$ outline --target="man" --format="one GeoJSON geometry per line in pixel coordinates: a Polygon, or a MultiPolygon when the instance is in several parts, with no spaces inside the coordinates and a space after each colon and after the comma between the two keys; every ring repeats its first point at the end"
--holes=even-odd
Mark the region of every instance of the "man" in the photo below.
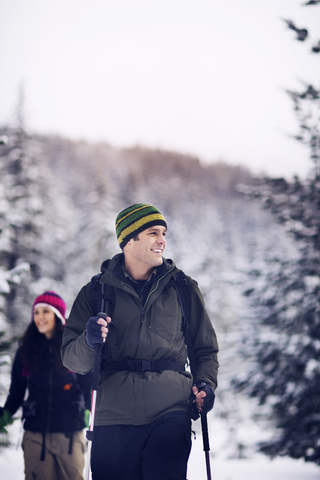
{"type": "Polygon", "coordinates": [[[218,362],[217,357],[218,347],[215,333],[196,282],[189,277],[191,302],[189,318],[190,332],[197,369],[196,379],[186,370],[187,352],[182,324],[182,313],[173,276],[179,271],[172,261],[163,258],[166,241],[167,224],[163,216],[154,206],[146,204],[135,204],[120,212],[116,220],[116,231],[119,245],[123,252],[102,263],[100,282],[105,286],[107,297],[107,319],[98,317],[92,306],[91,282],[82,288],[73,305],[63,336],[62,357],[64,365],[72,371],[84,374],[94,367],[95,344],[104,343],[101,366],[101,376],[97,399],[91,461],[93,480],[185,480],[188,460],[191,447],[191,404],[204,413],[212,409],[217,381],[218,362]]]}

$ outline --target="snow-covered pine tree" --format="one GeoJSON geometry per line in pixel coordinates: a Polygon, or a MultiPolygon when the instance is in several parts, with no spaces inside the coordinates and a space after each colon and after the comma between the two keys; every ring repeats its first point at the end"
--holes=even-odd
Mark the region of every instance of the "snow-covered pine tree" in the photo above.
{"type": "Polygon", "coordinates": [[[307,179],[302,180],[296,177],[292,180],[266,178],[262,186],[256,187],[242,187],[242,191],[252,198],[258,199],[266,209],[272,213],[294,241],[297,250],[280,257],[270,252],[263,267],[251,271],[252,285],[245,291],[254,308],[243,343],[243,354],[254,360],[249,371],[235,379],[235,385],[260,401],[261,407],[266,405],[277,432],[274,437],[260,444],[260,450],[272,457],[279,455],[300,458],[320,465],[320,263],[320,135],[319,125],[320,92],[311,85],[305,85],[302,92],[288,92],[293,100],[301,131],[295,137],[310,148],[310,154],[314,167],[307,179]]]}
{"type": "Polygon", "coordinates": [[[29,281],[18,283],[10,282],[11,289],[4,294],[1,310],[10,328],[17,334],[23,331],[24,325],[30,321],[29,313],[26,317],[24,312],[29,309],[35,295],[39,293],[38,288],[44,288],[41,284],[41,279],[45,276],[52,278],[63,277],[63,270],[59,266],[55,268],[56,258],[52,253],[59,249],[59,241],[63,233],[68,213],[68,206],[58,194],[54,188],[56,182],[47,166],[44,158],[43,147],[37,138],[26,133],[23,120],[23,98],[22,93],[19,98],[17,121],[15,127],[3,128],[0,134],[5,140],[0,146],[0,256],[1,266],[6,270],[11,270],[25,262],[29,264],[30,268],[29,281]],[[63,211],[63,215],[58,214],[63,211]]]}
{"type": "MultiPolygon", "coordinates": [[[[6,270],[10,270],[16,267],[21,263],[28,262],[35,273],[37,269],[37,256],[40,239],[40,232],[36,222],[36,217],[41,207],[41,200],[33,188],[33,184],[35,171],[33,161],[33,156],[31,152],[26,151],[26,134],[20,125],[18,128],[4,130],[7,140],[6,144],[0,146],[0,172],[1,176],[0,207],[0,257],[2,267],[6,270]]],[[[5,296],[5,304],[3,308],[7,321],[14,322],[17,318],[17,313],[21,305],[27,298],[25,288],[17,284],[12,284],[12,288],[5,296]]]]}
{"type": "Polygon", "coordinates": [[[246,333],[244,344],[245,354],[255,357],[255,363],[246,375],[236,382],[238,386],[244,387],[250,395],[259,398],[261,405],[268,404],[271,410],[271,416],[279,432],[277,437],[261,445],[261,450],[272,456],[281,455],[288,455],[294,458],[303,458],[320,464],[320,447],[319,443],[320,425],[320,282],[320,177],[315,177],[304,181],[267,180],[265,185],[255,192],[275,214],[280,222],[285,224],[290,234],[294,237],[298,249],[296,253],[280,257],[269,252],[269,257],[262,269],[256,269],[251,272],[253,283],[246,293],[250,299],[255,310],[251,318],[251,327],[246,333]]]}

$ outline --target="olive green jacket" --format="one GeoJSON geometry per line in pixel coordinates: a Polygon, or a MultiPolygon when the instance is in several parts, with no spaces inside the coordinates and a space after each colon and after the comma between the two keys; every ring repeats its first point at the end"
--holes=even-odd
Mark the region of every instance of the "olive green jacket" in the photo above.
{"type": "MultiPolygon", "coordinates": [[[[147,424],[169,412],[176,411],[189,411],[192,384],[196,381],[204,381],[216,389],[218,364],[217,358],[218,346],[215,332],[205,308],[202,296],[195,281],[188,277],[191,288],[190,332],[193,344],[197,367],[197,378],[193,380],[188,370],[182,373],[169,370],[155,372],[123,371],[101,375],[96,407],[95,425],[125,424],[138,425],[147,424]]],[[[101,281],[113,287],[114,301],[112,317],[113,327],[109,327],[107,342],[108,359],[118,361],[127,358],[138,360],[174,360],[183,364],[187,363],[187,354],[182,327],[182,314],[175,287],[170,280],[173,275],[179,271],[171,260],[164,260],[166,268],[162,277],[155,280],[151,287],[149,295],[144,305],[133,287],[114,270],[120,254],[103,263],[101,281]]],[[[90,281],[79,293],[74,303],[64,331],[61,351],[63,363],[69,370],[82,374],[89,372],[94,366],[95,350],[87,345],[85,339],[86,322],[94,315],[91,300],[91,286],[90,281]]]]}

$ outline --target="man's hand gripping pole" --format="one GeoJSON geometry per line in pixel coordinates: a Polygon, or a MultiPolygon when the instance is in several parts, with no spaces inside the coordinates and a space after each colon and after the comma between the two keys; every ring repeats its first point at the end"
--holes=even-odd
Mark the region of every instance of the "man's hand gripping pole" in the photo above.
{"type": "MultiPolygon", "coordinates": [[[[95,344],[94,348],[95,350],[95,357],[93,373],[92,385],[91,408],[89,425],[89,429],[86,433],[86,437],[89,441],[93,441],[93,432],[95,416],[96,404],[97,392],[99,387],[100,369],[101,354],[103,346],[103,343],[99,344],[95,344]]],[[[98,312],[97,316],[106,320],[107,315],[103,312],[98,312]]]]}
{"type": "MultiPolygon", "coordinates": [[[[92,441],[94,434],[93,428],[94,430],[95,413],[96,409],[97,393],[99,386],[100,368],[101,354],[104,343],[98,343],[94,345],[95,353],[95,357],[92,382],[91,407],[89,424],[89,428],[86,433],[86,437],[89,442],[88,447],[87,453],[86,472],[85,476],[86,480],[90,480],[91,474],[90,462],[92,441]]],[[[106,320],[107,314],[103,312],[98,312],[97,316],[106,320]]]]}

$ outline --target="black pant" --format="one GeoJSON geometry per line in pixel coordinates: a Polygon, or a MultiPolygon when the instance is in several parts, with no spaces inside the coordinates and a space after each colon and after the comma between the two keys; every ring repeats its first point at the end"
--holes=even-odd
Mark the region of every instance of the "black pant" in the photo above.
{"type": "Polygon", "coordinates": [[[93,480],[186,480],[187,463],[191,448],[191,423],[190,414],[182,412],[173,412],[165,415],[150,424],[141,426],[123,425],[100,426],[94,428],[94,437],[92,447],[91,460],[92,476],[93,480]]]}

